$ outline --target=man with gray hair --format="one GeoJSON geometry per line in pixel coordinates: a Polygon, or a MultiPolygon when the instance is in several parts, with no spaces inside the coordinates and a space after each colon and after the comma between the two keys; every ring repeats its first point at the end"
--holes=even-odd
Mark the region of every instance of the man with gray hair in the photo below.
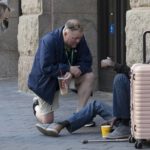
{"type": "Polygon", "coordinates": [[[74,80],[74,84],[78,94],[79,100],[77,108],[77,112],[85,106],[93,90],[94,76],[92,69],[92,58],[91,53],[84,37],[83,31],[83,27],[80,22],[76,19],[69,19],[65,24],[65,26],[48,33],[40,39],[39,46],[36,53],[31,72],[30,72],[28,80],[28,86],[38,97],[34,99],[33,108],[34,113],[37,119],[42,123],[52,123],[54,120],[54,111],[58,106],[59,85],[58,80],[58,76],[64,76],[68,78],[64,81],[68,83],[74,80]]]}
{"type": "Polygon", "coordinates": [[[10,8],[4,3],[0,1],[0,29],[1,31],[5,31],[8,27],[8,23],[9,25],[8,19],[10,15],[10,8]]]}

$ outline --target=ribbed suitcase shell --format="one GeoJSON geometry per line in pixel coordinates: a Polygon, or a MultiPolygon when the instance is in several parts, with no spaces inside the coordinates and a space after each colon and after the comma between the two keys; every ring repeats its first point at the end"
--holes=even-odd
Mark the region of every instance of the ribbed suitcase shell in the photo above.
{"type": "Polygon", "coordinates": [[[131,133],[133,137],[137,140],[139,139],[142,140],[149,140],[150,138],[150,64],[134,64],[131,68],[131,108],[131,133]]]}

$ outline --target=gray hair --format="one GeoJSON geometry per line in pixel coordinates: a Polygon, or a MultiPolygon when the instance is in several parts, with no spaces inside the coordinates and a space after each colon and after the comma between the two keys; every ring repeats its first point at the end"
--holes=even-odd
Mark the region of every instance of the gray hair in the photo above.
{"type": "Polygon", "coordinates": [[[72,19],[68,20],[65,24],[65,29],[68,29],[72,31],[78,31],[83,32],[84,29],[79,20],[75,19],[72,19]]]}

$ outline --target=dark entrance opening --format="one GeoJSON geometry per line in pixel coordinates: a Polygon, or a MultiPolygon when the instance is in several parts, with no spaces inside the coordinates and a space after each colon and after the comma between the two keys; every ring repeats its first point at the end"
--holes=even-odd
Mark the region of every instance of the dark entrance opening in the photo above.
{"type": "MultiPolygon", "coordinates": [[[[101,59],[105,59],[108,56],[112,58],[115,62],[121,63],[125,63],[126,61],[126,56],[125,37],[125,32],[126,16],[126,12],[129,8],[129,0],[98,0],[98,52],[99,64],[101,59]]],[[[104,69],[100,68],[99,71],[99,90],[104,91],[112,91],[112,84],[115,73],[112,69],[104,69]]]]}

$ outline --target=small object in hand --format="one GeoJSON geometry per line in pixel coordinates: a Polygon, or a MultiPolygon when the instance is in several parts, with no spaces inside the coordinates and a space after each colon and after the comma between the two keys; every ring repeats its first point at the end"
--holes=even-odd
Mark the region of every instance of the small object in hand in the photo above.
{"type": "Polygon", "coordinates": [[[101,60],[101,66],[102,68],[113,67],[114,65],[114,63],[110,57],[106,57],[108,58],[106,59],[101,60]]]}

